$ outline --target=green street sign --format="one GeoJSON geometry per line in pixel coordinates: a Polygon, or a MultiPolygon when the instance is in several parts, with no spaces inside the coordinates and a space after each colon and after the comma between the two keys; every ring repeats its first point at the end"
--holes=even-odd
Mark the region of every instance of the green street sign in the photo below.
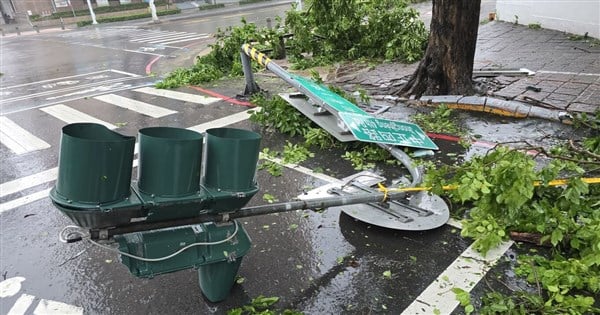
{"type": "Polygon", "coordinates": [[[299,90],[315,101],[322,102],[318,105],[327,105],[338,112],[348,112],[367,115],[367,113],[349,101],[337,94],[331,91],[324,86],[304,77],[292,74],[289,74],[291,78],[297,81],[299,85],[299,90]]]}
{"type": "Polygon", "coordinates": [[[382,143],[402,146],[438,150],[437,146],[422,130],[419,126],[411,123],[382,119],[360,114],[345,112],[339,112],[339,116],[357,139],[362,141],[369,142],[382,143]]]}

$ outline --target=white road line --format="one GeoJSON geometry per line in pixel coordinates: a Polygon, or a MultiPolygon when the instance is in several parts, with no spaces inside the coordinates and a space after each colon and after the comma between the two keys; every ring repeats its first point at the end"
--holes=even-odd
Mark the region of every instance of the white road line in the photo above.
{"type": "Polygon", "coordinates": [[[64,303],[55,301],[42,299],[32,314],[37,315],[83,315],[83,308],[77,306],[71,305],[64,303]]]}
{"type": "Polygon", "coordinates": [[[134,38],[129,41],[134,42],[144,42],[148,40],[151,40],[163,37],[168,37],[181,35],[186,34],[190,34],[187,32],[169,32],[165,33],[163,32],[161,33],[155,34],[142,36],[134,38]]]}
{"type": "Polygon", "coordinates": [[[35,298],[35,296],[30,295],[26,294],[22,294],[8,312],[7,315],[20,315],[24,314],[33,302],[35,298]]]}
{"type": "Polygon", "coordinates": [[[257,111],[259,108],[255,108],[241,112],[225,117],[201,124],[187,128],[187,129],[202,133],[206,131],[207,129],[224,127],[232,124],[246,120],[250,117],[251,111],[257,111]]]}
{"type": "Polygon", "coordinates": [[[165,55],[148,52],[142,51],[133,50],[125,49],[122,51],[126,51],[128,52],[144,54],[156,56],[161,57],[165,57],[165,55]]]}
{"type": "MultiPolygon", "coordinates": [[[[2,112],[3,115],[8,115],[25,111],[42,108],[44,107],[58,104],[77,100],[81,99],[85,97],[91,97],[104,94],[108,91],[99,91],[97,92],[90,93],[83,96],[75,96],[56,101],[54,101],[33,106],[6,112],[2,112]]],[[[137,88],[146,86],[153,85],[153,83],[143,83],[136,86],[126,85],[110,90],[110,92],[128,91],[137,88]]],[[[64,94],[63,97],[67,97],[64,94]]]]}
{"type": "Polygon", "coordinates": [[[6,146],[16,154],[22,154],[33,151],[45,149],[50,147],[50,145],[44,141],[38,138],[6,117],[0,117],[0,142],[6,146]]]}
{"type": "Polygon", "coordinates": [[[172,36],[180,35],[184,34],[188,34],[188,32],[180,32],[172,31],[174,32],[158,31],[160,32],[155,32],[148,34],[140,34],[139,36],[133,37],[129,40],[132,42],[142,42],[148,40],[150,40],[156,38],[172,36]]]}
{"type": "Polygon", "coordinates": [[[104,121],[100,120],[89,115],[71,108],[63,104],[60,104],[52,106],[39,109],[67,123],[68,124],[85,122],[102,124],[103,125],[110,129],[116,129],[116,126],[104,121]]]}
{"type": "Polygon", "coordinates": [[[114,69],[111,69],[108,71],[121,74],[134,77],[141,77],[141,75],[136,74],[123,71],[114,69]]]}
{"type": "Polygon", "coordinates": [[[165,38],[155,39],[150,41],[146,41],[143,43],[151,44],[168,42],[170,41],[177,40],[194,37],[202,36],[204,35],[195,34],[191,33],[193,34],[188,34],[184,35],[176,36],[165,38]]]}
{"type": "Polygon", "coordinates": [[[107,84],[111,84],[122,83],[127,81],[139,79],[135,77],[122,77],[118,78],[112,79],[77,85],[64,88],[56,89],[52,89],[41,92],[24,95],[18,96],[11,98],[7,98],[2,100],[3,103],[6,103],[18,101],[30,99],[37,97],[41,97],[55,94],[59,94],[74,91],[79,91],[84,88],[93,87],[100,87],[107,84]]]}
{"type": "Polygon", "coordinates": [[[218,98],[208,97],[201,95],[187,93],[175,91],[160,89],[149,87],[145,87],[143,88],[136,89],[133,91],[152,95],[164,97],[178,100],[182,101],[195,103],[205,105],[207,105],[221,100],[218,98]]]}
{"type": "Polygon", "coordinates": [[[34,174],[24,177],[0,184],[0,198],[21,191],[56,179],[58,174],[58,167],[53,168],[34,174]]]}
{"type": "Polygon", "coordinates": [[[165,44],[164,45],[176,43],[185,42],[194,40],[198,40],[207,38],[210,36],[206,35],[208,36],[203,36],[195,37],[187,39],[176,40],[176,41],[161,42],[161,44],[165,44]]]}
{"type": "Polygon", "coordinates": [[[506,251],[512,246],[513,242],[508,241],[489,251],[485,257],[473,249],[473,245],[469,246],[460,256],[403,311],[403,315],[433,314],[437,313],[442,314],[451,314],[459,304],[451,288],[459,288],[465,291],[470,292],[475,286],[486,274],[506,251]]]}
{"type": "Polygon", "coordinates": [[[0,204],[0,214],[4,212],[33,202],[44,198],[48,198],[51,188],[50,188],[37,192],[0,204]]]}
{"type": "Polygon", "coordinates": [[[120,107],[134,111],[154,118],[158,118],[176,113],[178,112],[172,110],[150,104],[121,96],[113,94],[104,94],[106,95],[97,96],[93,98],[119,107],[120,107]]]}
{"type": "Polygon", "coordinates": [[[100,70],[102,71],[97,71],[78,75],[68,76],[52,79],[37,81],[29,83],[0,88],[0,90],[2,90],[16,88],[32,85],[44,83],[48,82],[57,81],[83,76],[85,76],[97,74],[112,71],[110,70],[100,70]]]}

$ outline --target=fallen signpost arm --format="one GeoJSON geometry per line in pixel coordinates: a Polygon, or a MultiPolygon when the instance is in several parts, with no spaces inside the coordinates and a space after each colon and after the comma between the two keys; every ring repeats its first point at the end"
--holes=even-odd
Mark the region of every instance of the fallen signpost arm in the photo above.
{"type": "Polygon", "coordinates": [[[91,239],[107,239],[116,235],[181,226],[209,222],[222,222],[240,218],[299,210],[318,209],[340,206],[366,203],[373,202],[383,202],[389,200],[396,200],[404,198],[406,194],[403,190],[396,192],[367,193],[348,196],[340,196],[310,199],[308,200],[297,200],[281,203],[277,203],[243,208],[233,212],[216,214],[212,213],[202,214],[197,217],[156,222],[145,222],[133,223],[125,226],[105,229],[94,229],[90,230],[91,239]]]}

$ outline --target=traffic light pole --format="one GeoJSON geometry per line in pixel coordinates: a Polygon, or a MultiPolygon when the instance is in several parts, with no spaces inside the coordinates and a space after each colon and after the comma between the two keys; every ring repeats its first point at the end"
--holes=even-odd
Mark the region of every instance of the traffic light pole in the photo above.
{"type": "Polygon", "coordinates": [[[396,191],[392,192],[377,192],[319,198],[304,200],[300,200],[249,207],[246,207],[236,211],[227,213],[212,213],[202,214],[196,217],[156,222],[143,222],[133,223],[126,226],[103,229],[91,229],[90,234],[92,239],[108,239],[116,235],[181,226],[190,225],[208,222],[225,222],[230,220],[254,216],[294,211],[299,210],[323,209],[331,207],[378,202],[382,202],[393,200],[403,199],[407,194],[403,191],[396,191]]]}

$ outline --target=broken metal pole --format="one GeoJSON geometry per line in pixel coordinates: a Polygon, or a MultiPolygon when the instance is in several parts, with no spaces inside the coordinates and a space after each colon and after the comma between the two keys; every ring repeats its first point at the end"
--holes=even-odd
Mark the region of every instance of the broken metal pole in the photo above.
{"type": "Polygon", "coordinates": [[[255,93],[260,92],[260,89],[254,78],[252,70],[250,57],[243,52],[240,55],[246,84],[244,92],[244,95],[251,95],[255,93]]]}
{"type": "Polygon", "coordinates": [[[323,209],[331,207],[366,203],[379,202],[402,199],[406,196],[406,192],[398,191],[386,193],[380,192],[367,193],[345,196],[337,196],[311,199],[307,200],[300,200],[249,207],[244,208],[230,213],[212,213],[202,214],[196,217],[190,218],[156,222],[142,222],[130,224],[126,226],[104,229],[94,229],[90,230],[90,235],[92,239],[108,239],[116,235],[181,226],[210,222],[225,222],[233,219],[299,210],[318,209],[323,209]]]}

